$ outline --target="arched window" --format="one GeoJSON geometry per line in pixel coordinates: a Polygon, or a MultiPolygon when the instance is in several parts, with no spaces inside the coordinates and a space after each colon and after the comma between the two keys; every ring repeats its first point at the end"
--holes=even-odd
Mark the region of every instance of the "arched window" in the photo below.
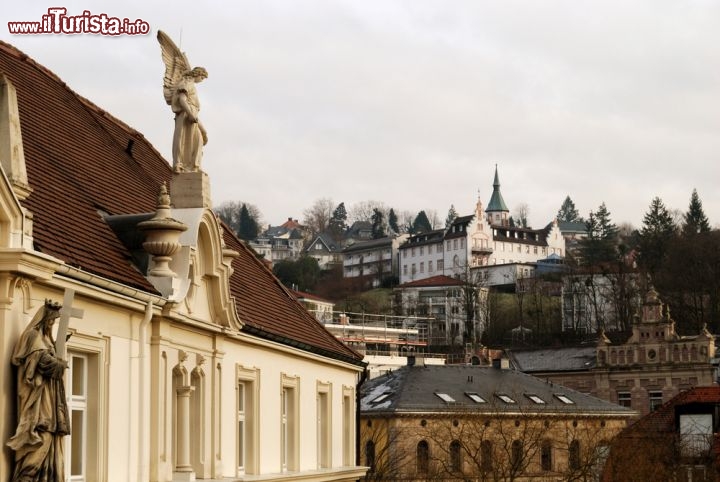
{"type": "Polygon", "coordinates": [[[580,467],[580,442],[577,440],[573,440],[570,445],[569,450],[569,455],[568,461],[570,470],[578,470],[580,467]]]}
{"type": "Polygon", "coordinates": [[[550,440],[543,440],[541,448],[541,469],[544,471],[552,471],[552,448],[550,440]]]}
{"type": "Polygon", "coordinates": [[[493,449],[492,442],[485,440],[481,442],[481,466],[482,470],[487,472],[492,470],[492,457],[493,449]]]}
{"type": "Polygon", "coordinates": [[[423,440],[417,444],[417,472],[422,474],[426,474],[429,470],[429,446],[427,441],[423,440]]]}
{"type": "Polygon", "coordinates": [[[372,441],[367,441],[365,447],[365,465],[369,467],[369,471],[371,472],[375,470],[375,443],[372,441]]]}
{"type": "Polygon", "coordinates": [[[522,441],[518,440],[514,440],[512,444],[511,453],[511,465],[513,472],[518,472],[521,467],[523,456],[523,445],[522,441]]]}
{"type": "Polygon", "coordinates": [[[453,440],[450,445],[449,449],[450,461],[450,470],[454,472],[462,472],[461,447],[461,443],[457,440],[453,440]]]}

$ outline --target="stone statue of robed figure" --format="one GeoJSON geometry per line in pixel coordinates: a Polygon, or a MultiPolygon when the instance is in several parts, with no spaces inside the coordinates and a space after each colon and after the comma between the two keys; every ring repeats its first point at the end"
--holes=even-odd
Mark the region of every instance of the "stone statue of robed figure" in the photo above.
{"type": "Polygon", "coordinates": [[[202,148],[207,142],[207,133],[198,116],[200,107],[195,84],[207,78],[208,74],[204,68],[200,67],[192,68],[186,56],[164,32],[158,31],[157,37],[161,47],[162,57],[166,67],[163,82],[163,91],[166,102],[170,105],[175,115],[175,127],[172,146],[173,168],[174,172],[199,172],[202,156],[202,148]]]}
{"type": "Polygon", "coordinates": [[[70,433],[70,428],[63,379],[67,363],[56,355],[55,344],[52,335],[52,326],[60,315],[60,305],[46,300],[21,335],[14,349],[11,360],[12,364],[17,366],[17,381],[18,425],[14,436],[6,444],[15,451],[15,467],[12,482],[65,482],[63,447],[63,438],[70,433]]]}

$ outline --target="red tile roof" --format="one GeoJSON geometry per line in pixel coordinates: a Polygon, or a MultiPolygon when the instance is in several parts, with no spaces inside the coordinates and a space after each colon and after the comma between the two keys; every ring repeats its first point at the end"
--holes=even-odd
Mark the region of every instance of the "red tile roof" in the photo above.
{"type": "MultiPolygon", "coordinates": [[[[152,293],[157,292],[133,263],[130,253],[103,219],[103,215],[133,214],[154,212],[160,184],[170,180],[172,173],[168,163],[141,134],[74,92],[54,74],[10,45],[0,41],[0,73],[5,74],[15,87],[17,92],[28,181],[34,192],[22,203],[34,216],[34,242],[37,250],[54,256],[77,268],[152,293]]],[[[253,253],[226,228],[224,236],[229,247],[241,253],[233,262],[235,271],[231,281],[231,291],[236,300],[236,309],[247,330],[261,336],[325,355],[358,363],[361,357],[330,334],[302,307],[253,253]]]]}
{"type": "Polygon", "coordinates": [[[443,275],[435,276],[419,280],[404,283],[398,286],[400,288],[429,287],[452,286],[462,286],[463,282],[455,278],[443,275]]]}

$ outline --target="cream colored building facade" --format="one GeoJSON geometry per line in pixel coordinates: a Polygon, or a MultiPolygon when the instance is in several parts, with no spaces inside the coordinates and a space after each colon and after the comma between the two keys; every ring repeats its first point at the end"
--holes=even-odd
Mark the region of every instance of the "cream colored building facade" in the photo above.
{"type": "Polygon", "coordinates": [[[360,356],[337,341],[307,312],[245,245],[222,227],[211,209],[209,180],[203,171],[175,173],[143,136],[72,91],[59,78],[8,44],[0,42],[0,355],[0,432],[3,441],[0,480],[9,480],[13,469],[13,452],[4,445],[16,429],[15,372],[9,361],[13,347],[23,329],[47,298],[62,303],[70,315],[65,384],[73,433],[65,439],[67,477],[74,481],[164,481],[193,479],[347,481],[361,477],[366,470],[355,463],[356,387],[364,368],[360,356]],[[171,201],[162,191],[167,182],[171,201]]]}

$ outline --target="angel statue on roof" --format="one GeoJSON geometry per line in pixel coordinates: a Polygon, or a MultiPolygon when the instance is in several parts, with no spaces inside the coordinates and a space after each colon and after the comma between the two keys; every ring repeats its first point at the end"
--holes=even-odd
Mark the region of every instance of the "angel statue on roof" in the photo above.
{"type": "Polygon", "coordinates": [[[196,172],[200,170],[200,162],[202,158],[202,148],[207,142],[207,134],[204,127],[198,117],[200,107],[195,84],[204,80],[208,75],[207,71],[201,67],[192,68],[186,56],[164,32],[158,31],[157,37],[161,47],[162,57],[166,67],[163,82],[163,91],[165,99],[175,114],[175,127],[172,146],[173,168],[174,172],[196,172]]]}

